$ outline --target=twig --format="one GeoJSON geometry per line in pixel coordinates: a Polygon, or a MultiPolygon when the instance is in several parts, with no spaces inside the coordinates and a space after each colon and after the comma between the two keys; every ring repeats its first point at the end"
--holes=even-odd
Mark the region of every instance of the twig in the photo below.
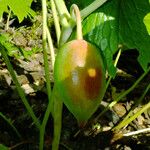
{"type": "Polygon", "coordinates": [[[131,136],[139,134],[146,132],[150,132],[150,128],[144,128],[146,129],[142,129],[135,131],[130,132],[128,133],[122,135],[124,136],[131,136]]]}

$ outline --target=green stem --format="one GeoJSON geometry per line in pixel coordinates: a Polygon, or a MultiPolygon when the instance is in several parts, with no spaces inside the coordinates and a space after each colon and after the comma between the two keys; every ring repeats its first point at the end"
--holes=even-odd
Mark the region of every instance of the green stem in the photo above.
{"type": "Polygon", "coordinates": [[[97,9],[107,1],[108,0],[95,0],[95,1],[90,4],[90,5],[86,7],[81,11],[81,16],[83,20],[85,18],[97,9]]]}
{"type": "Polygon", "coordinates": [[[53,91],[51,95],[51,100],[48,104],[46,111],[44,115],[43,121],[40,129],[40,137],[39,150],[43,150],[44,144],[44,137],[46,125],[50,114],[52,112],[53,104],[53,91]]]}
{"type": "Polygon", "coordinates": [[[119,130],[123,127],[127,125],[126,121],[127,123],[128,121],[128,120],[131,116],[133,114],[134,110],[142,100],[145,96],[149,90],[150,89],[150,85],[149,83],[145,90],[143,94],[141,96],[136,102],[136,103],[132,108],[130,112],[129,110],[129,112],[123,120],[123,121],[118,124],[118,125],[113,128],[113,130],[119,130]]]}
{"type": "Polygon", "coordinates": [[[49,31],[48,27],[46,27],[47,32],[48,44],[50,50],[51,58],[52,68],[54,69],[55,56],[54,49],[54,48],[51,35],[49,31]]]}
{"type": "Polygon", "coordinates": [[[82,31],[82,27],[81,20],[80,11],[77,5],[75,4],[74,3],[71,7],[71,14],[73,19],[74,14],[73,16],[73,12],[75,12],[75,14],[76,20],[75,18],[77,25],[77,38],[78,40],[82,40],[83,38],[82,31]]]}
{"type": "Polygon", "coordinates": [[[15,84],[19,95],[29,114],[33,120],[34,123],[39,130],[40,128],[40,123],[36,116],[35,115],[32,109],[27,100],[23,90],[21,87],[20,83],[19,83],[13,68],[10,62],[6,52],[5,50],[6,50],[4,46],[3,48],[3,46],[0,42],[0,45],[1,53],[4,59],[7,66],[9,72],[10,72],[12,79],[15,84]]]}
{"type": "Polygon", "coordinates": [[[57,150],[59,149],[59,145],[61,133],[62,118],[62,114],[63,102],[61,101],[61,97],[57,91],[55,87],[54,90],[54,98],[53,96],[54,102],[54,108],[53,112],[54,120],[54,133],[52,146],[52,150],[57,150]]]}
{"type": "MultiPolygon", "coordinates": [[[[47,14],[46,1],[44,0],[42,0],[42,4],[43,20],[43,49],[44,65],[45,75],[46,83],[48,98],[49,102],[50,101],[51,95],[51,87],[50,76],[50,72],[48,59],[47,48],[47,31],[48,33],[47,28],[47,14]]],[[[50,34],[49,35],[50,37],[50,34]]],[[[52,45],[52,42],[51,43],[52,45]]]]}
{"type": "Polygon", "coordinates": [[[55,30],[56,30],[57,42],[57,46],[59,43],[61,32],[59,21],[59,19],[56,9],[55,5],[54,0],[51,0],[51,7],[54,20],[55,30]]]}
{"type": "MultiPolygon", "coordinates": [[[[42,0],[42,5],[43,21],[43,51],[44,63],[45,77],[46,81],[46,85],[48,97],[48,106],[44,115],[44,120],[43,118],[42,124],[40,130],[40,135],[39,150],[43,150],[44,146],[44,140],[45,128],[50,114],[51,110],[50,108],[52,107],[51,92],[51,87],[50,76],[50,72],[48,59],[47,48],[47,37],[48,35],[49,46],[51,50],[52,43],[51,36],[48,30],[47,23],[47,13],[46,0],[42,0]]],[[[52,58],[53,57],[52,55],[54,54],[51,54],[52,58]]],[[[53,61],[52,64],[53,66],[53,61]]],[[[52,50],[53,52],[53,49],[52,50]]]]}
{"type": "Polygon", "coordinates": [[[148,71],[145,71],[133,85],[127,90],[118,96],[114,101],[109,104],[108,105],[95,119],[95,121],[99,119],[103,114],[111,108],[124,97],[132,91],[139,83],[147,74],[150,70],[150,66],[147,70],[148,71]]]}
{"type": "MultiPolygon", "coordinates": [[[[122,50],[120,48],[117,54],[117,56],[115,60],[114,65],[116,67],[120,57],[121,53],[122,50]]],[[[108,87],[112,78],[110,75],[109,78],[106,84],[106,91],[108,87]]]]}

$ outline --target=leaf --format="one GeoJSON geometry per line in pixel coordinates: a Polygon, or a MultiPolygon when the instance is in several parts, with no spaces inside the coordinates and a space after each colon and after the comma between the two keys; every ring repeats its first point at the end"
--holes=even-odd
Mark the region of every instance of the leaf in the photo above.
{"type": "Polygon", "coordinates": [[[16,1],[12,0],[0,0],[0,17],[2,17],[3,13],[4,12],[8,12],[8,5],[9,7],[13,12],[15,16],[16,14],[17,18],[18,16],[19,22],[22,22],[25,17],[30,16],[34,16],[35,14],[35,12],[30,8],[31,2],[34,0],[14,0],[16,1]]]}
{"type": "Polygon", "coordinates": [[[150,36],[150,13],[148,13],[144,18],[144,20],[143,20],[149,34],[150,36]]]}
{"type": "MultiPolygon", "coordinates": [[[[149,1],[147,0],[143,1],[139,0],[125,0],[127,1],[119,0],[110,0],[101,7],[96,11],[87,17],[83,22],[83,34],[85,39],[96,45],[100,48],[103,55],[104,55],[107,66],[108,71],[110,75],[114,77],[115,75],[115,69],[113,63],[113,56],[116,52],[118,50],[118,46],[121,44],[129,48],[130,49],[136,49],[139,51],[139,55],[138,60],[143,69],[146,70],[148,65],[149,62],[150,64],[150,37],[143,22],[145,15],[149,12],[150,8],[149,1]]],[[[86,3],[86,0],[83,1],[86,3]]]]}
{"type": "Polygon", "coordinates": [[[9,148],[2,144],[0,144],[0,150],[9,150],[9,148]]]}

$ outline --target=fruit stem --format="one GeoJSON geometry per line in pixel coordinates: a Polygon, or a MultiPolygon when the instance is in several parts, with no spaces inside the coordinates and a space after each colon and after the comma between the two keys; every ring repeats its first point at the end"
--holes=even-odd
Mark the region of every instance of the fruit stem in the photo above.
{"type": "Polygon", "coordinates": [[[83,39],[82,30],[81,18],[80,11],[77,5],[75,4],[74,3],[71,7],[71,13],[72,17],[74,17],[74,13],[75,13],[77,28],[77,38],[78,40],[82,40],[83,39]]]}
{"type": "Polygon", "coordinates": [[[108,1],[106,0],[96,0],[94,1],[89,5],[86,7],[81,11],[81,16],[83,20],[85,18],[97,9],[101,6],[106,2],[108,1]]]}

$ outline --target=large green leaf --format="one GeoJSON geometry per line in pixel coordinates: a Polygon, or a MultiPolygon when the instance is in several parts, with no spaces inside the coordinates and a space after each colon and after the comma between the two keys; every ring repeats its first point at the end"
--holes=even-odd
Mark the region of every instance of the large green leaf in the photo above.
{"type": "MultiPolygon", "coordinates": [[[[150,9],[149,0],[143,0],[145,1],[137,0],[125,0],[127,1],[121,0],[110,0],[106,3],[95,12],[86,18],[83,22],[83,33],[85,38],[89,41],[95,44],[99,47],[100,47],[105,58],[109,74],[113,76],[115,75],[115,70],[113,64],[113,54],[118,50],[118,46],[121,44],[131,49],[135,48],[139,51],[139,55],[138,60],[143,69],[146,70],[148,65],[149,62],[150,64],[150,37],[143,22],[144,17],[148,13],[150,9]]],[[[86,3],[86,0],[83,1],[86,3]]],[[[128,62],[127,63],[129,66],[128,62]]]]}
{"type": "Polygon", "coordinates": [[[0,18],[3,14],[3,12],[8,12],[8,5],[9,7],[18,18],[20,23],[21,22],[22,22],[25,17],[30,16],[34,16],[35,14],[35,13],[30,7],[31,4],[33,0],[0,0],[0,18]]]}

